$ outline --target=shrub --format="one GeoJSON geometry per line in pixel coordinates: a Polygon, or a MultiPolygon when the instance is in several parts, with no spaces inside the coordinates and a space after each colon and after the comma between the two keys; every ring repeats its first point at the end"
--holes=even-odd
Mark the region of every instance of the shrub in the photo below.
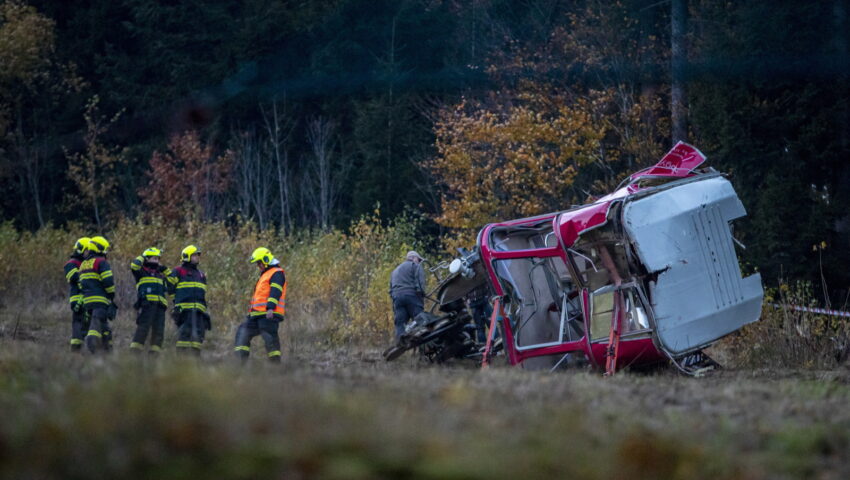
{"type": "Polygon", "coordinates": [[[760,321],[747,326],[721,343],[721,347],[737,365],[748,367],[821,368],[833,367],[845,358],[850,344],[850,324],[843,318],[793,310],[792,305],[811,307],[817,306],[810,281],[798,281],[791,283],[781,283],[778,289],[767,289],[760,321]]]}

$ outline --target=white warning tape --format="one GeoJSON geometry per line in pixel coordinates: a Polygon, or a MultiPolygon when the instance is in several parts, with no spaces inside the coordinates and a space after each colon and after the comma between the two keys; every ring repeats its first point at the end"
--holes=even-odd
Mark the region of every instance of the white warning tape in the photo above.
{"type": "Polygon", "coordinates": [[[775,308],[786,308],[791,310],[798,311],[813,313],[824,315],[850,318],[850,312],[846,311],[842,311],[819,308],[807,307],[794,305],[790,305],[770,304],[775,308]]]}

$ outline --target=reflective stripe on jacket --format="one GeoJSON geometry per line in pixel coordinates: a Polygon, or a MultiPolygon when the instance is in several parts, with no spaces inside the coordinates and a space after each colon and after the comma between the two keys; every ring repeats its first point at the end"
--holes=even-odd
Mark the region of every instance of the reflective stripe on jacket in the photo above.
{"type": "Polygon", "coordinates": [[[174,294],[174,306],[182,311],[191,310],[197,310],[203,313],[207,311],[206,293],[207,281],[205,273],[189,262],[185,262],[179,267],[175,268],[167,278],[169,293],[174,294]]]}
{"type": "Polygon", "coordinates": [[[69,301],[72,305],[83,299],[80,287],[79,280],[79,268],[83,259],[73,256],[64,264],[64,271],[66,280],[69,285],[69,301]]]}
{"type": "Polygon", "coordinates": [[[101,255],[96,255],[83,261],[82,260],[79,270],[79,279],[81,287],[81,292],[83,296],[83,304],[88,305],[99,304],[108,305],[112,302],[115,292],[115,288],[112,270],[105,257],[101,255]]]}
{"type": "Polygon", "coordinates": [[[267,312],[269,307],[273,308],[274,314],[282,316],[285,315],[285,303],[287,283],[284,270],[276,266],[271,266],[262,273],[255,287],[249,310],[249,316],[263,316],[267,312]],[[278,282],[282,281],[282,285],[278,282]]]}
{"type": "Polygon", "coordinates": [[[138,300],[161,304],[163,306],[167,306],[166,293],[167,289],[166,276],[171,273],[169,269],[165,267],[159,268],[150,268],[144,265],[144,257],[139,256],[130,264],[131,272],[136,280],[137,296],[138,300]]]}

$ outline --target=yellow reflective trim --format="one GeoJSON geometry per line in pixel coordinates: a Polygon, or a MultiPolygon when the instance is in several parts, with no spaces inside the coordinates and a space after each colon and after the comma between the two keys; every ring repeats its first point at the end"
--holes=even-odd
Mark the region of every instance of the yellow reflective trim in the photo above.
{"type": "Polygon", "coordinates": [[[200,288],[206,290],[206,285],[202,283],[198,282],[181,282],[177,285],[176,289],[191,288],[200,288]]]}
{"type": "Polygon", "coordinates": [[[73,337],[70,341],[70,344],[73,345],[82,345],[84,342],[80,339],[73,339],[73,337]]]}
{"type": "Polygon", "coordinates": [[[150,349],[150,351],[154,352],[158,352],[162,350],[162,349],[160,346],[156,345],[152,345],[150,349]]]}
{"type": "Polygon", "coordinates": [[[192,348],[201,349],[202,345],[202,343],[200,342],[191,342],[190,341],[192,348]]]}
{"type": "Polygon", "coordinates": [[[234,350],[237,351],[243,351],[250,352],[250,347],[248,346],[236,346],[234,350]]]}
{"type": "Polygon", "coordinates": [[[176,345],[178,348],[189,348],[192,346],[192,342],[186,341],[178,341],[177,340],[176,345]]]}
{"type": "Polygon", "coordinates": [[[181,309],[186,310],[194,309],[198,310],[202,312],[206,312],[206,308],[203,304],[199,303],[185,302],[187,303],[177,303],[175,306],[181,309]]]}
{"type": "Polygon", "coordinates": [[[280,289],[278,290],[282,290],[282,286],[276,283],[272,282],[270,283],[270,287],[280,289]]]}
{"type": "Polygon", "coordinates": [[[87,336],[94,336],[99,338],[103,338],[102,337],[101,333],[95,330],[89,330],[87,334],[87,336]]]}
{"type": "Polygon", "coordinates": [[[144,347],[144,345],[140,343],[136,342],[131,342],[130,347],[130,349],[135,349],[142,350],[144,347]]]}
{"type": "Polygon", "coordinates": [[[262,312],[252,311],[250,312],[250,316],[255,317],[265,316],[266,312],[262,312]]]}
{"type": "Polygon", "coordinates": [[[277,350],[276,350],[268,353],[268,357],[282,356],[281,355],[281,351],[277,350]]]}
{"type": "Polygon", "coordinates": [[[73,268],[73,269],[69,271],[66,275],[66,281],[70,282],[71,278],[74,274],[78,272],[77,268],[73,268]]]}
{"type": "Polygon", "coordinates": [[[101,273],[100,276],[101,279],[105,279],[113,276],[113,274],[111,270],[107,270],[107,271],[101,273]]]}
{"type": "Polygon", "coordinates": [[[83,303],[85,304],[96,303],[100,303],[109,304],[110,302],[106,297],[100,296],[91,296],[87,297],[84,297],[83,303]]]}
{"type": "Polygon", "coordinates": [[[137,286],[144,284],[157,284],[161,285],[164,284],[163,279],[156,277],[148,276],[144,276],[146,277],[142,277],[137,283],[137,286]]]}
{"type": "Polygon", "coordinates": [[[272,297],[268,298],[268,303],[272,303],[277,304],[280,302],[278,300],[272,297]]]}
{"type": "Polygon", "coordinates": [[[104,289],[106,292],[107,293],[114,293],[115,291],[115,285],[108,287],[104,289]]]}
{"type": "Polygon", "coordinates": [[[78,295],[73,295],[69,297],[69,302],[72,303],[76,303],[83,298],[83,295],[81,294],[76,294],[78,295]]]}
{"type": "Polygon", "coordinates": [[[80,279],[83,280],[101,280],[100,276],[96,273],[83,273],[81,274],[80,275],[80,279]]]}

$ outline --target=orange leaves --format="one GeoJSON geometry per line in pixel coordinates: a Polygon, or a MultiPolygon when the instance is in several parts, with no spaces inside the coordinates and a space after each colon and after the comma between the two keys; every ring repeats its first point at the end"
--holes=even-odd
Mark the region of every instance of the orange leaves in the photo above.
{"type": "Polygon", "coordinates": [[[595,160],[605,130],[594,125],[586,102],[576,102],[569,106],[557,99],[540,97],[530,94],[520,104],[498,111],[470,107],[465,103],[443,111],[436,125],[436,144],[439,155],[426,165],[444,186],[443,213],[436,219],[440,224],[459,230],[458,245],[471,243],[478,228],[489,222],[502,219],[528,216],[568,207],[573,196],[570,190],[578,168],[595,160]]]}
{"type": "Polygon", "coordinates": [[[170,141],[166,152],[155,151],[150,161],[149,183],[138,192],[147,210],[147,214],[157,216],[167,221],[176,221],[201,214],[209,203],[211,194],[221,193],[225,191],[229,183],[228,174],[233,160],[230,150],[214,159],[212,146],[203,144],[196,131],[188,131],[181,135],[175,135],[170,141]]]}

